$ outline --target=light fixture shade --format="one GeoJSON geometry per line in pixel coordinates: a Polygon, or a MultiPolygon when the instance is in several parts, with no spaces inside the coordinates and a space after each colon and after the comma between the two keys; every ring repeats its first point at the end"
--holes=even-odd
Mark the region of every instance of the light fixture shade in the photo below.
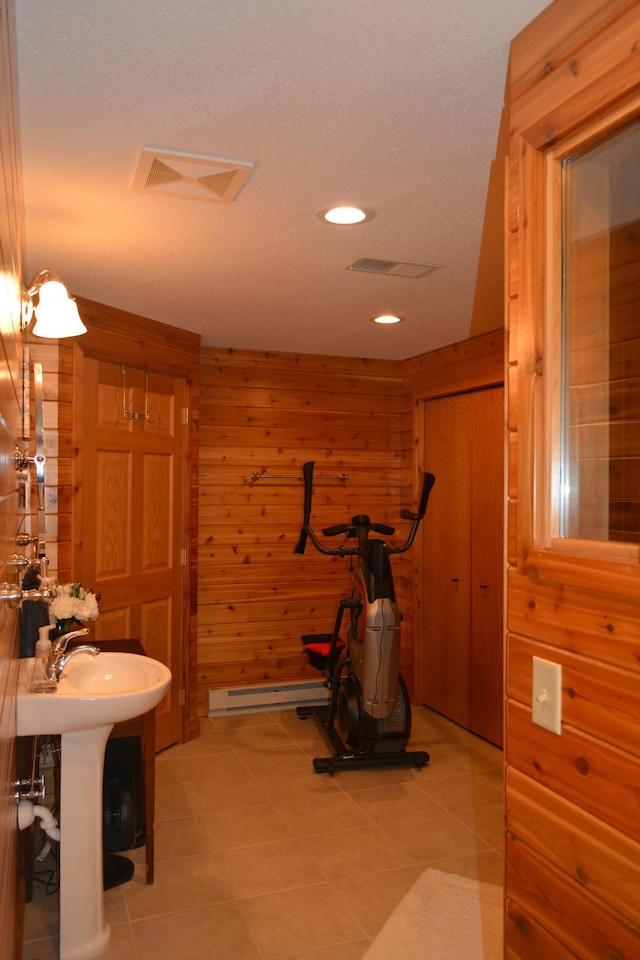
{"type": "Polygon", "coordinates": [[[382,315],[372,318],[374,323],[381,324],[388,324],[386,325],[395,324],[401,322],[403,318],[395,315],[382,315]]]}
{"type": "Polygon", "coordinates": [[[36,322],[32,331],[33,335],[46,338],[59,339],[80,335],[86,333],[87,329],[80,318],[76,302],[70,298],[65,286],[60,281],[51,279],[44,282],[38,289],[38,304],[35,309],[36,322]]]}
{"type": "Polygon", "coordinates": [[[351,225],[361,223],[371,219],[374,215],[373,211],[358,207],[342,205],[329,208],[325,208],[319,211],[316,215],[322,222],[339,225],[351,225]]]}

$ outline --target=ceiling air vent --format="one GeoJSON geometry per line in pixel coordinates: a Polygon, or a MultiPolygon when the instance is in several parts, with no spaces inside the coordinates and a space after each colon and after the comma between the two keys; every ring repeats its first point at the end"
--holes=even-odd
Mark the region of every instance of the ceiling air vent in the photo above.
{"type": "Polygon", "coordinates": [[[419,278],[437,269],[442,265],[422,262],[414,262],[391,260],[364,257],[359,259],[349,266],[347,270],[356,272],[380,274],[391,276],[409,278],[419,278]]]}
{"type": "Polygon", "coordinates": [[[148,146],[143,146],[132,185],[132,190],[164,196],[226,204],[231,204],[253,171],[253,163],[224,159],[208,155],[148,146]]]}

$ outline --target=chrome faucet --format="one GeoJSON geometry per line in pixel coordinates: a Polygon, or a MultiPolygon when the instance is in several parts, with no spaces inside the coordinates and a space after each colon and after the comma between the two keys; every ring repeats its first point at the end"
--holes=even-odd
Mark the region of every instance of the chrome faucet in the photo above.
{"type": "Polygon", "coordinates": [[[63,654],[55,661],[52,660],[51,671],[54,678],[58,681],[63,674],[65,668],[70,659],[81,653],[86,653],[94,657],[98,655],[100,651],[97,647],[90,645],[81,645],[63,654]]]}
{"type": "Polygon", "coordinates": [[[73,649],[67,653],[66,650],[69,641],[77,637],[84,636],[90,632],[87,628],[82,628],[63,635],[56,640],[52,645],[50,668],[50,676],[57,682],[61,677],[65,667],[71,658],[80,653],[87,653],[93,656],[98,655],[100,651],[97,647],[89,645],[82,645],[73,649]]]}

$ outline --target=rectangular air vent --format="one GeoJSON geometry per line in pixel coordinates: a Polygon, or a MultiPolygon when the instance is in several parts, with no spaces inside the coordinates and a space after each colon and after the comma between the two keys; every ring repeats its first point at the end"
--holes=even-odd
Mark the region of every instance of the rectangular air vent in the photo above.
{"type": "Polygon", "coordinates": [[[366,257],[362,257],[349,266],[347,270],[356,272],[380,274],[390,276],[409,278],[419,278],[441,267],[441,264],[437,264],[422,262],[413,262],[381,259],[366,257]]]}
{"type": "Polygon", "coordinates": [[[226,204],[231,204],[253,171],[253,164],[245,161],[229,160],[207,155],[150,146],[143,146],[132,185],[132,190],[164,196],[226,204]]]}

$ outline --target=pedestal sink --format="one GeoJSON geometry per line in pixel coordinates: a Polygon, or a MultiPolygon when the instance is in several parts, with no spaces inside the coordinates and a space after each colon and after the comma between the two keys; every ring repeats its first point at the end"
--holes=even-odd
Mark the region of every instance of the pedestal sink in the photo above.
{"type": "Polygon", "coordinates": [[[55,691],[51,693],[31,693],[29,687],[34,660],[21,660],[17,700],[17,736],[61,735],[60,858],[60,960],[88,960],[106,950],[111,931],[104,918],[102,814],[104,757],[107,740],[114,724],[142,715],[157,705],[169,687],[172,674],[160,661],[130,653],[106,652],[94,657],[79,653],[69,661],[55,691]]]}

